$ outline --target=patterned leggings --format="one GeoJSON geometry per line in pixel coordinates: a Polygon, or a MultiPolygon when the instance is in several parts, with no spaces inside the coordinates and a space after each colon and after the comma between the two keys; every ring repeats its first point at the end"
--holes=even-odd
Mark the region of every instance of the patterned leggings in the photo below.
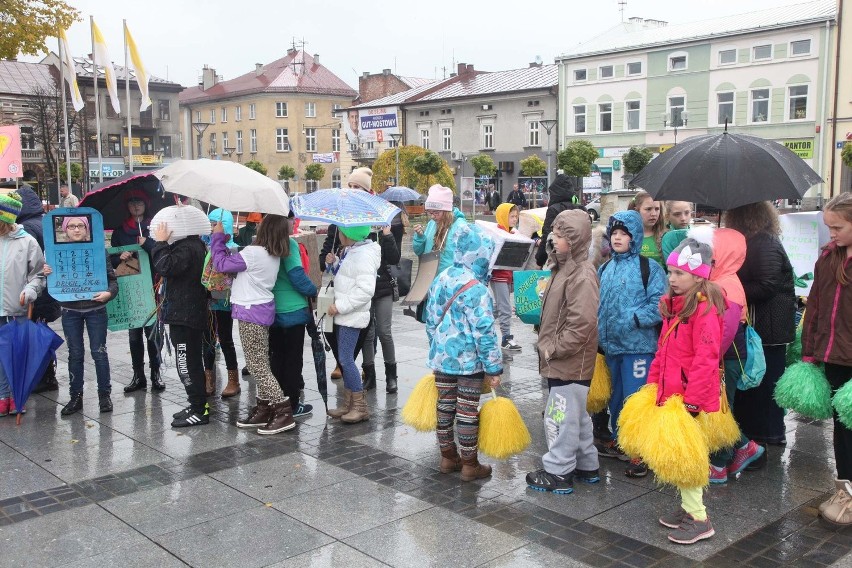
{"type": "Polygon", "coordinates": [[[239,321],[239,333],[247,365],[251,376],[255,378],[257,386],[257,398],[270,401],[270,404],[277,404],[288,400],[271,371],[269,357],[269,327],[243,321],[239,321]]]}
{"type": "Polygon", "coordinates": [[[477,457],[479,422],[479,414],[478,407],[484,376],[483,372],[472,375],[451,375],[435,372],[436,384],[439,394],[437,409],[438,418],[437,427],[437,435],[440,448],[444,449],[451,448],[454,444],[453,422],[457,422],[458,450],[462,459],[473,459],[477,457]]]}

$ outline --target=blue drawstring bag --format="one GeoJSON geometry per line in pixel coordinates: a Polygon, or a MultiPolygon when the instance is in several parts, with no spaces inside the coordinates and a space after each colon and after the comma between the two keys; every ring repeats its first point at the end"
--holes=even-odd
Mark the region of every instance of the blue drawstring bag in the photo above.
{"type": "Polygon", "coordinates": [[[766,372],[766,361],[761,338],[754,328],[750,325],[746,325],[745,333],[746,353],[745,360],[741,357],[734,343],[736,353],[739,360],[742,371],[737,381],[737,388],[740,390],[747,390],[759,386],[766,372]]]}

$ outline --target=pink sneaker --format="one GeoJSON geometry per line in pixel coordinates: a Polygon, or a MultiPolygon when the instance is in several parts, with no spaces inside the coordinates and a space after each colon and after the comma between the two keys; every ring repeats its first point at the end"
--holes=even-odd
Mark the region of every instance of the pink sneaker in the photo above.
{"type": "Polygon", "coordinates": [[[734,455],[731,465],[729,467],[729,475],[737,475],[743,471],[747,466],[761,457],[766,449],[750,439],[747,445],[741,448],[736,449],[734,455]]]}
{"type": "Polygon", "coordinates": [[[7,416],[9,413],[10,399],[8,398],[3,398],[5,399],[0,399],[0,416],[7,416]]]}
{"type": "Polygon", "coordinates": [[[717,468],[716,466],[710,465],[709,482],[712,484],[723,484],[727,483],[728,479],[728,468],[726,467],[717,468]]]}

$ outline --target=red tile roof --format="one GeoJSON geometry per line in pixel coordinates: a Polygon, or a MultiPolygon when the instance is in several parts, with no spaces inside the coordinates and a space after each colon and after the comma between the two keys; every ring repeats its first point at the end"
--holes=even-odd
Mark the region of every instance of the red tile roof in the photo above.
{"type": "Polygon", "coordinates": [[[227,81],[220,82],[205,91],[199,86],[189,88],[181,93],[179,98],[181,105],[215,100],[256,93],[291,93],[329,95],[339,96],[354,99],[358,93],[328,69],[315,61],[312,56],[302,51],[295,51],[262,67],[259,73],[253,71],[227,81]]]}

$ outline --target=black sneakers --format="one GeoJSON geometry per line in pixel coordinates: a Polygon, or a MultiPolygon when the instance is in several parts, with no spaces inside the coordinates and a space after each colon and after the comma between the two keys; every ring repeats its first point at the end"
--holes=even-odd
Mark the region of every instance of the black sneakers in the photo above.
{"type": "Polygon", "coordinates": [[[70,416],[83,409],[83,392],[71,394],[70,401],[63,407],[61,411],[61,415],[66,416],[70,416]]]}
{"type": "Polygon", "coordinates": [[[600,481],[599,469],[591,470],[587,470],[575,469],[573,473],[574,477],[579,480],[591,484],[596,483],[600,481]]]}
{"type": "Polygon", "coordinates": [[[530,488],[538,491],[551,492],[557,494],[569,494],[573,492],[573,472],[564,476],[555,475],[547,472],[543,469],[527,474],[526,480],[530,488]]]}
{"type": "Polygon", "coordinates": [[[176,414],[174,419],[170,425],[174,428],[181,428],[201,425],[209,423],[209,405],[205,404],[203,411],[194,410],[190,407],[176,414]]]}
{"type": "Polygon", "coordinates": [[[110,396],[110,392],[102,391],[98,391],[99,399],[99,409],[100,413],[107,413],[113,411],[113,405],[110,396]]]}

